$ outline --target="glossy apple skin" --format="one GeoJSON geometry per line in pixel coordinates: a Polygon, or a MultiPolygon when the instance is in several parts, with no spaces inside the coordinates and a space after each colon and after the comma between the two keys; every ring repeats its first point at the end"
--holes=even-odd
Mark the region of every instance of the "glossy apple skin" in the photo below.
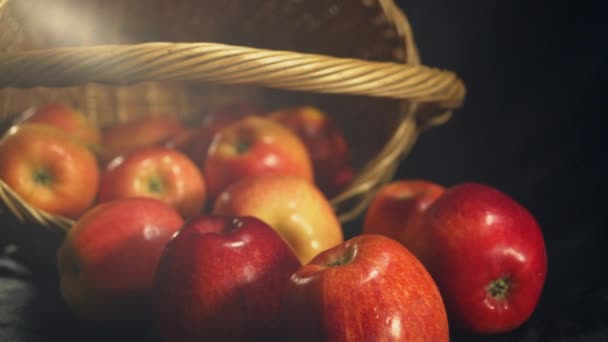
{"type": "Polygon", "coordinates": [[[18,119],[16,124],[23,123],[34,123],[51,125],[68,133],[80,140],[88,146],[97,147],[101,144],[102,140],[101,130],[88,119],[82,112],[71,106],[64,103],[56,102],[52,102],[38,106],[32,107],[25,111],[18,119]]]}
{"type": "Polygon", "coordinates": [[[284,108],[270,113],[268,117],[291,129],[302,140],[310,155],[314,170],[315,180],[318,186],[325,195],[329,197],[335,196],[347,187],[352,181],[354,177],[354,171],[350,161],[349,148],[343,133],[329,116],[318,108],[310,106],[284,108]]]}
{"type": "Polygon", "coordinates": [[[202,168],[207,157],[208,151],[215,134],[225,127],[245,117],[250,116],[261,115],[265,112],[262,107],[252,103],[242,102],[237,102],[224,105],[217,108],[208,113],[204,118],[202,123],[197,127],[191,129],[189,136],[181,136],[182,141],[175,143],[181,151],[185,153],[198,165],[202,168]]]}
{"type": "Polygon", "coordinates": [[[279,175],[290,175],[300,177],[313,183],[314,179],[312,164],[306,148],[297,136],[287,128],[269,119],[255,116],[248,116],[222,129],[215,137],[209,149],[207,158],[204,165],[204,176],[208,185],[210,197],[214,198],[230,184],[242,178],[268,174],[279,175]]]}
{"type": "Polygon", "coordinates": [[[75,219],[93,204],[99,183],[99,171],[97,161],[92,152],[81,142],[57,128],[48,125],[27,123],[12,127],[0,141],[0,178],[25,201],[37,208],[52,214],[60,215],[70,218],[75,219]]]}
{"type": "Polygon", "coordinates": [[[430,247],[426,245],[427,241],[423,235],[423,218],[428,207],[438,198],[442,195],[445,190],[444,186],[422,179],[404,179],[394,181],[380,188],[375,195],[366,212],[363,223],[362,232],[368,234],[379,234],[387,236],[400,242],[406,247],[424,263],[426,256],[430,247]]]}
{"type": "Polygon", "coordinates": [[[423,265],[401,243],[381,235],[367,234],[354,237],[340,245],[323,252],[297,271],[290,279],[283,302],[281,336],[286,341],[449,341],[449,330],[445,308],[437,286],[423,265]]]}
{"type": "Polygon", "coordinates": [[[321,251],[335,246],[343,242],[343,234],[341,226],[329,202],[313,184],[300,177],[281,175],[266,175],[242,179],[228,187],[215,201],[212,212],[218,215],[240,215],[257,217],[271,226],[287,241],[303,264],[308,262],[321,251]]]}
{"type": "Polygon", "coordinates": [[[103,160],[106,161],[110,160],[117,156],[122,155],[132,150],[140,147],[157,146],[162,146],[170,138],[184,131],[183,125],[179,119],[169,115],[150,115],[146,116],[136,117],[126,121],[116,123],[103,131],[103,160]]]}
{"type": "Polygon", "coordinates": [[[158,199],[175,208],[185,219],[199,214],[204,207],[206,196],[206,187],[202,174],[196,165],[182,153],[173,149],[158,147],[143,147],[131,151],[123,156],[117,157],[107,165],[106,169],[102,173],[98,196],[98,202],[105,202],[120,198],[133,197],[146,197],[158,199]]]}
{"type": "Polygon", "coordinates": [[[150,311],[150,297],[154,282],[154,277],[160,257],[167,243],[184,223],[180,215],[172,208],[161,201],[145,198],[127,198],[100,204],[87,211],[69,231],[57,253],[61,293],[67,304],[77,315],[88,320],[101,322],[136,321],[148,316],[150,311]]]}
{"type": "Polygon", "coordinates": [[[169,244],[162,258],[156,279],[155,304],[156,321],[161,335],[165,341],[216,341],[269,340],[276,334],[281,300],[287,280],[301,265],[289,247],[273,229],[258,219],[251,217],[201,216],[189,221],[169,244]]]}
{"type": "Polygon", "coordinates": [[[535,309],[543,288],[547,270],[547,259],[542,231],[534,218],[526,209],[504,193],[487,185],[475,183],[462,183],[449,188],[428,208],[425,218],[425,225],[433,250],[427,267],[439,286],[445,301],[451,323],[459,329],[482,334],[500,333],[512,330],[525,322],[535,309]],[[507,293],[502,299],[489,294],[488,287],[492,282],[505,277],[509,285],[507,293]]]}

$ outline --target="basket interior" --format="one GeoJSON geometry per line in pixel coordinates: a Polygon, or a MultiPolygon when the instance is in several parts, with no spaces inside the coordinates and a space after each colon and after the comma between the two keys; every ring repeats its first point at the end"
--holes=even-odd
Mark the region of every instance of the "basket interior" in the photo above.
{"type": "MultiPolygon", "coordinates": [[[[106,44],[130,44],[155,41],[176,42],[217,42],[262,48],[288,50],[380,61],[405,61],[407,43],[387,17],[381,0],[268,0],[260,1],[238,0],[207,1],[201,0],[128,0],[10,0],[14,18],[21,24],[25,40],[10,47],[14,50],[106,44]]],[[[249,86],[226,86],[214,84],[171,82],[147,82],[139,84],[119,87],[93,84],[67,88],[0,89],[0,116],[14,115],[32,105],[55,99],[65,100],[80,108],[95,121],[103,126],[139,115],[175,115],[189,120],[202,118],[209,110],[223,103],[240,99],[250,99],[272,109],[279,107],[306,104],[317,105],[333,116],[344,131],[352,149],[352,156],[356,167],[360,167],[374,157],[385,144],[401,117],[402,105],[399,101],[359,96],[328,95],[265,89],[249,86]]]]}

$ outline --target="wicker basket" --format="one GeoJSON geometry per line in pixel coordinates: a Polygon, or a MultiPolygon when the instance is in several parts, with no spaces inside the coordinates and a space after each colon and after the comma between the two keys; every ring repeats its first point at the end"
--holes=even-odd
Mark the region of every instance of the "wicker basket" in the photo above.
{"type": "MultiPolygon", "coordinates": [[[[224,0],[220,1],[166,0],[131,1],[121,0],[0,0],[0,118],[7,119],[33,105],[54,99],[61,99],[81,108],[93,121],[102,126],[137,116],[158,113],[174,113],[185,119],[201,116],[210,108],[235,98],[248,98],[272,107],[301,104],[317,105],[332,115],[344,131],[352,150],[357,176],[352,186],[331,200],[340,218],[345,223],[361,214],[376,189],[393,178],[399,163],[425,128],[444,122],[463,102],[465,91],[463,83],[453,73],[420,65],[415,43],[406,17],[391,0],[224,0]]],[[[44,227],[60,236],[73,222],[68,219],[45,213],[30,206],[0,180],[2,223],[16,219],[19,227],[39,231],[44,227]]]]}

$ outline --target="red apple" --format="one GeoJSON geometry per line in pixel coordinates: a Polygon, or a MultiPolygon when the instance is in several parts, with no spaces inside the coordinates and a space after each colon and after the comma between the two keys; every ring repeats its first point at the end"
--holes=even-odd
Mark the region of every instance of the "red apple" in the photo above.
{"type": "Polygon", "coordinates": [[[331,175],[331,177],[327,177],[325,181],[318,181],[317,183],[327,197],[331,198],[339,194],[344,191],[350,186],[354,179],[356,175],[355,169],[351,164],[346,164],[339,168],[338,168],[336,172],[331,175]]]}
{"type": "Polygon", "coordinates": [[[547,261],[543,235],[536,221],[526,209],[504,193],[486,185],[474,183],[465,183],[448,188],[428,209],[425,216],[425,229],[432,247],[428,267],[439,287],[445,301],[450,321],[454,326],[471,332],[485,334],[505,332],[520,326],[529,318],[536,306],[543,288],[547,270],[547,261]]]}
{"type": "Polygon", "coordinates": [[[310,106],[284,108],[271,113],[269,117],[291,129],[303,141],[310,155],[314,170],[315,180],[319,187],[326,196],[331,197],[344,190],[352,181],[354,174],[350,161],[349,150],[346,140],[342,131],[330,117],[318,108],[310,106]]]}
{"type": "Polygon", "coordinates": [[[50,125],[60,129],[72,135],[87,145],[93,148],[98,148],[101,143],[101,130],[89,120],[82,112],[71,106],[64,103],[56,102],[52,102],[39,106],[31,107],[20,116],[17,123],[36,123],[50,125]]]}
{"type": "Polygon", "coordinates": [[[306,148],[297,136],[287,128],[269,119],[253,116],[248,116],[222,129],[215,137],[210,147],[204,167],[204,176],[208,185],[210,197],[214,198],[230,184],[242,178],[267,174],[279,174],[296,176],[314,182],[312,165],[306,148]]]}
{"type": "Polygon", "coordinates": [[[163,142],[160,146],[164,147],[178,150],[184,153],[194,161],[195,159],[188,153],[188,149],[190,145],[194,141],[197,130],[196,128],[184,127],[184,128],[163,142]]]}
{"type": "Polygon", "coordinates": [[[198,126],[194,128],[177,135],[169,140],[165,146],[178,149],[187,155],[198,165],[203,165],[206,158],[209,147],[216,133],[226,126],[247,116],[258,115],[264,113],[261,107],[248,103],[240,102],[223,105],[217,108],[212,111],[205,116],[203,122],[198,126]]]}
{"type": "Polygon", "coordinates": [[[366,212],[363,223],[362,232],[368,234],[381,234],[392,238],[400,242],[419,258],[424,264],[425,254],[429,248],[425,243],[422,220],[427,209],[445,190],[442,186],[429,181],[418,179],[410,179],[406,180],[396,180],[380,188],[372,200],[366,212]]]}
{"type": "Polygon", "coordinates": [[[61,293],[67,304],[76,314],[83,318],[100,322],[137,321],[149,314],[150,297],[154,281],[154,277],[160,257],[167,243],[175,232],[183,225],[183,220],[173,208],[158,200],[143,198],[130,198],[117,200],[97,205],[85,213],[69,231],[58,252],[58,267],[60,278],[61,293]]]}
{"type": "Polygon", "coordinates": [[[281,334],[285,341],[449,341],[449,331],[446,313],[440,294],[433,280],[425,268],[406,248],[396,241],[380,235],[361,235],[323,252],[301,268],[292,276],[287,287],[283,304],[281,334]]]}
{"type": "Polygon", "coordinates": [[[265,175],[242,179],[228,187],[216,200],[212,212],[218,215],[231,215],[254,216],[264,221],[277,231],[290,245],[303,264],[308,262],[321,251],[335,246],[343,242],[343,234],[341,226],[329,202],[313,184],[303,178],[284,175],[265,175]]]}
{"type": "Polygon", "coordinates": [[[106,129],[103,133],[103,150],[104,154],[103,159],[106,161],[140,147],[156,146],[160,146],[172,137],[184,131],[184,127],[180,120],[172,116],[166,115],[152,115],[136,117],[126,121],[116,123],[106,129]]]}
{"type": "Polygon", "coordinates": [[[273,229],[263,222],[253,217],[200,216],[189,221],[169,244],[161,260],[156,279],[155,305],[156,321],[162,337],[167,341],[215,341],[268,340],[276,333],[281,299],[289,277],[300,267],[300,263],[289,247],[273,229]]]}
{"type": "Polygon", "coordinates": [[[182,153],[173,149],[158,147],[143,147],[131,151],[123,156],[117,157],[108,164],[106,169],[102,173],[98,196],[99,203],[127,197],[146,197],[158,199],[174,207],[185,219],[200,213],[204,207],[206,196],[205,184],[201,173],[197,166],[187,157],[182,153]]]}
{"type": "Polygon", "coordinates": [[[96,158],[88,148],[80,141],[57,128],[47,125],[27,123],[12,127],[0,141],[0,178],[25,201],[35,207],[52,214],[60,215],[75,219],[93,204],[99,181],[99,172],[96,158]]]}

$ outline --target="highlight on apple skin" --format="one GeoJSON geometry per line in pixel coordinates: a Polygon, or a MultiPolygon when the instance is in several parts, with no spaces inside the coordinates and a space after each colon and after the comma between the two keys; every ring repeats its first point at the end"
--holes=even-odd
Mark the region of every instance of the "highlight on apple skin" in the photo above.
{"type": "Polygon", "coordinates": [[[231,184],[244,178],[262,175],[288,175],[300,177],[314,183],[314,177],[312,163],[306,148],[300,139],[290,130],[277,122],[263,117],[253,116],[247,116],[221,129],[215,136],[209,148],[208,154],[203,167],[203,174],[208,186],[210,199],[214,200],[219,194],[231,184]]]}
{"type": "Polygon", "coordinates": [[[99,170],[97,160],[92,152],[87,148],[83,142],[55,127],[48,125],[36,123],[24,123],[11,127],[8,131],[0,140],[0,178],[16,193],[26,202],[36,208],[51,214],[64,216],[72,219],[76,219],[93,204],[99,183],[99,170]]]}
{"type": "Polygon", "coordinates": [[[254,217],[201,215],[188,221],[168,245],[157,272],[155,292],[153,300],[156,325],[161,337],[166,341],[230,341],[251,340],[260,341],[273,340],[278,329],[280,302],[288,279],[301,265],[297,257],[281,237],[264,222],[254,217]]]}
{"type": "Polygon", "coordinates": [[[300,177],[284,175],[264,175],[262,176],[244,178],[232,184],[219,195],[213,206],[212,213],[218,215],[225,215],[254,216],[265,222],[278,232],[288,243],[304,265],[319,253],[343,242],[344,237],[341,225],[329,201],[313,183],[300,177]]]}
{"type": "Polygon", "coordinates": [[[163,201],[177,210],[183,218],[187,219],[201,213],[204,207],[206,199],[206,185],[200,170],[187,156],[178,150],[160,147],[142,147],[133,150],[110,161],[102,172],[97,199],[99,203],[105,202],[121,198],[134,197],[142,197],[153,198],[163,201]]]}
{"type": "Polygon", "coordinates": [[[431,276],[417,258],[398,242],[382,235],[368,234],[358,236],[321,253],[307,264],[303,266],[291,277],[285,293],[282,312],[281,337],[287,341],[449,341],[449,329],[445,308],[438,289],[431,276]]]}
{"type": "Polygon", "coordinates": [[[476,183],[462,183],[449,188],[427,209],[424,226],[432,250],[426,267],[437,283],[444,299],[451,325],[458,329],[478,334],[493,334],[511,331],[527,321],[535,309],[543,289],[547,271],[547,259],[544,239],[540,227],[530,212],[506,194],[487,185],[476,183]]]}
{"type": "Polygon", "coordinates": [[[80,318],[104,324],[137,322],[150,317],[150,297],[154,282],[154,276],[162,253],[167,243],[184,222],[176,210],[159,200],[147,198],[124,198],[96,205],[81,216],[65,237],[57,253],[57,261],[61,293],[68,307],[80,318]]]}

